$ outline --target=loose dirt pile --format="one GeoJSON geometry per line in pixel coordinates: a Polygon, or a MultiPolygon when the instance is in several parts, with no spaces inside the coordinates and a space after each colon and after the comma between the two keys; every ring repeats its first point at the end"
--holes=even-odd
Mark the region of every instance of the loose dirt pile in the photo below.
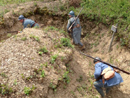
{"type": "Polygon", "coordinates": [[[57,86],[58,85],[58,81],[62,81],[64,73],[67,71],[66,68],[65,64],[71,60],[72,53],[72,49],[68,48],[62,48],[58,50],[54,47],[55,43],[54,45],[55,40],[59,41],[64,37],[63,34],[61,34],[57,32],[53,33],[51,32],[46,34],[46,33],[41,30],[29,29],[25,29],[23,32],[11,37],[12,38],[7,39],[4,43],[1,43],[1,49],[0,47],[1,54],[0,58],[1,62],[1,84],[5,84],[12,88],[9,93],[4,89],[2,89],[2,93],[6,93],[2,95],[4,95],[12,93],[11,96],[12,98],[17,97],[24,97],[26,93],[25,88],[27,87],[31,88],[35,88],[32,95],[29,97],[38,97],[36,98],[44,97],[48,96],[48,92],[50,89],[50,87],[53,91],[53,86],[57,86]],[[40,53],[41,49],[42,49],[47,52],[40,53]],[[48,38],[47,34],[50,34],[48,38]],[[47,48],[45,50],[44,46],[45,47],[47,48]]]}

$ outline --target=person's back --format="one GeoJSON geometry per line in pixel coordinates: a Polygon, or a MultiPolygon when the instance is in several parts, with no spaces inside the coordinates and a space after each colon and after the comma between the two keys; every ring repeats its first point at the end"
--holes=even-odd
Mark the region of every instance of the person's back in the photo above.
{"type": "MultiPolygon", "coordinates": [[[[25,18],[23,15],[20,15],[18,19],[22,24],[24,27],[22,28],[26,28],[31,27],[29,28],[35,27],[39,27],[38,23],[37,23],[34,21],[30,19],[25,18]]],[[[19,32],[19,31],[18,30],[18,32],[19,32]]],[[[21,31],[20,30],[20,32],[21,32],[21,31]]]]}
{"type": "MultiPolygon", "coordinates": [[[[80,22],[79,18],[77,18],[75,23],[72,28],[74,29],[72,30],[79,29],[81,30],[80,22]],[[75,27],[78,25],[79,23],[79,27],[75,27]]],[[[72,17],[68,20],[70,23],[70,25],[67,25],[67,29],[69,29],[69,28],[73,22],[74,22],[76,17],[72,17]]]]}
{"type": "Polygon", "coordinates": [[[32,20],[30,19],[26,19],[25,17],[23,24],[24,28],[31,27],[36,23],[32,20]]]}
{"type": "MultiPolygon", "coordinates": [[[[106,85],[107,84],[107,86],[114,86],[114,85],[117,85],[124,81],[123,80],[121,76],[119,73],[115,72],[115,76],[112,78],[108,80],[105,80],[105,82],[104,85],[106,85]]],[[[100,62],[96,64],[95,64],[95,73],[94,73],[95,78],[97,78],[99,75],[101,75],[101,73],[105,68],[108,68],[109,66],[101,62],[100,62]],[[99,68],[99,67],[101,67],[99,68]],[[100,69],[100,68],[102,68],[100,69]]],[[[102,79],[100,79],[99,81],[102,81],[102,79]]],[[[111,67],[112,70],[115,70],[111,67]]]]}
{"type": "Polygon", "coordinates": [[[31,27],[36,23],[32,20],[30,19],[26,19],[25,17],[23,24],[24,28],[31,27]]]}

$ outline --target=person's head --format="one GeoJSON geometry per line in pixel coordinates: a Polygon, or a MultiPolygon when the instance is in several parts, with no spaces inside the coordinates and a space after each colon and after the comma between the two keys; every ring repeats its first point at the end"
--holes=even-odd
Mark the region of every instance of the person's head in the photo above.
{"type": "Polygon", "coordinates": [[[68,15],[69,15],[70,18],[75,16],[74,12],[72,11],[70,11],[68,15]]]}
{"type": "Polygon", "coordinates": [[[102,60],[98,57],[95,57],[93,61],[94,65],[95,64],[101,61],[102,60]]]}
{"type": "Polygon", "coordinates": [[[23,22],[25,17],[22,15],[20,15],[18,19],[20,22],[23,22]]]}

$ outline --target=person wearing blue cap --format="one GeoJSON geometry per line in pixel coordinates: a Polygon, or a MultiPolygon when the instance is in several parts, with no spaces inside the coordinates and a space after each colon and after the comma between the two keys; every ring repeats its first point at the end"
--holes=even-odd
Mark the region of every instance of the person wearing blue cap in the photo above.
{"type": "Polygon", "coordinates": [[[20,15],[18,19],[22,24],[24,27],[22,28],[30,28],[35,27],[39,27],[39,24],[34,21],[30,19],[25,18],[23,15],[20,15]]]}
{"type": "Polygon", "coordinates": [[[73,40],[73,44],[78,45],[80,45],[81,50],[84,50],[85,48],[85,46],[81,43],[80,38],[81,40],[81,27],[79,18],[77,18],[77,20],[73,11],[70,11],[69,14],[68,13],[70,20],[69,18],[67,26],[67,30],[69,34],[70,35],[71,35],[73,40]],[[69,32],[69,29],[72,24],[75,20],[76,19],[76,21],[73,26],[71,30],[73,31],[71,32],[69,32]]]}

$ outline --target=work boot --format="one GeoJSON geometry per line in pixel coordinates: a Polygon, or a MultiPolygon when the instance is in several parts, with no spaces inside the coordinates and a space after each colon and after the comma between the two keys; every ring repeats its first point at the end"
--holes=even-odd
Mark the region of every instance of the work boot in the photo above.
{"type": "Polygon", "coordinates": [[[85,50],[85,46],[83,45],[84,46],[80,47],[81,50],[85,50]]]}

